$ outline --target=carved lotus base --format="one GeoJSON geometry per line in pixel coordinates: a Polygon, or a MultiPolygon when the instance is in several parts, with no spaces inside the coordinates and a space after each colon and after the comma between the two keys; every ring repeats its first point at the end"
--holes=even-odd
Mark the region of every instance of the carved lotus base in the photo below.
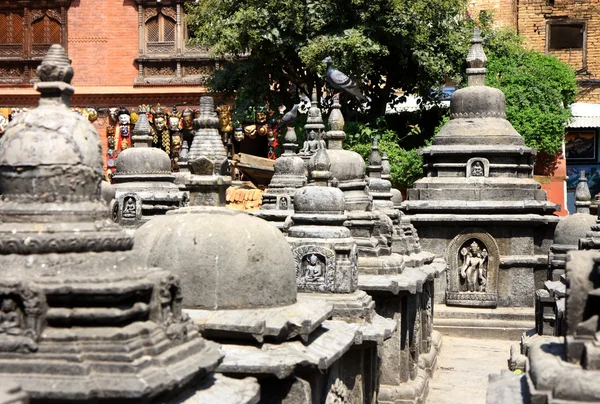
{"type": "Polygon", "coordinates": [[[424,404],[426,401],[429,389],[429,377],[426,371],[419,368],[416,379],[394,386],[381,384],[379,390],[378,398],[377,402],[380,404],[424,404]]]}

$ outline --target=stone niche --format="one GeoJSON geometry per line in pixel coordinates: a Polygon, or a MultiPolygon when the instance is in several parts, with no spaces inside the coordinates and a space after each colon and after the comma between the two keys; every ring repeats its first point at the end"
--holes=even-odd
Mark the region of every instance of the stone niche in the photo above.
{"type": "Polygon", "coordinates": [[[452,240],[448,247],[446,259],[448,263],[446,301],[447,305],[464,305],[482,307],[496,307],[498,302],[498,276],[500,255],[498,247],[494,238],[482,229],[470,228],[464,230],[452,240]]]}

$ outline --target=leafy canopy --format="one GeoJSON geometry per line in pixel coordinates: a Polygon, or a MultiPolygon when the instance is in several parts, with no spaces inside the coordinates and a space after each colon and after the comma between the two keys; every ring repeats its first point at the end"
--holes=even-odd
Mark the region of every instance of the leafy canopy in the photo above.
{"type": "Polygon", "coordinates": [[[456,72],[464,59],[464,50],[466,45],[465,0],[205,0],[186,4],[187,24],[194,37],[192,41],[210,46],[213,56],[237,59],[237,63],[226,63],[210,83],[213,90],[235,93],[240,104],[262,105],[266,102],[276,105],[295,102],[299,85],[311,92],[315,81],[324,74],[325,66],[321,61],[328,55],[332,57],[336,66],[354,79],[365,94],[371,98],[371,113],[375,116],[384,114],[386,104],[397,90],[429,97],[430,91],[456,72]]]}
{"type": "Polygon", "coordinates": [[[507,118],[513,126],[525,139],[526,145],[546,154],[553,155],[561,150],[565,126],[571,116],[570,109],[566,108],[574,101],[576,94],[576,80],[574,71],[566,64],[549,55],[526,49],[522,46],[522,39],[513,30],[501,29],[493,29],[485,28],[484,47],[488,56],[486,85],[498,88],[503,91],[506,97],[506,108],[507,118]]]}

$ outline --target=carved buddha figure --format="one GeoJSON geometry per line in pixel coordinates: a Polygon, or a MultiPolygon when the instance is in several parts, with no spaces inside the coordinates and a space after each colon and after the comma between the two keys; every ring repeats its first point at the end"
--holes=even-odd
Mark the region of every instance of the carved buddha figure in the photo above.
{"type": "Polygon", "coordinates": [[[481,162],[479,161],[475,161],[477,162],[474,162],[471,168],[471,176],[484,176],[484,168],[481,162]]]}
{"type": "Polygon", "coordinates": [[[128,197],[124,200],[122,216],[124,218],[130,218],[132,219],[136,218],[136,202],[134,198],[132,197],[128,197]]]}
{"type": "Polygon", "coordinates": [[[485,287],[487,282],[487,272],[486,268],[488,253],[485,248],[482,249],[476,241],[473,241],[469,247],[464,247],[459,251],[463,258],[463,264],[460,270],[460,276],[465,280],[468,292],[479,291],[485,291],[485,287]]]}
{"type": "Polygon", "coordinates": [[[18,335],[22,334],[21,323],[21,319],[19,314],[19,310],[16,302],[12,298],[6,297],[2,300],[0,311],[0,334],[14,335],[18,335]]]}
{"type": "Polygon", "coordinates": [[[313,282],[318,281],[322,281],[324,273],[322,264],[318,258],[315,254],[311,254],[307,259],[307,264],[305,274],[305,280],[313,282]]]}

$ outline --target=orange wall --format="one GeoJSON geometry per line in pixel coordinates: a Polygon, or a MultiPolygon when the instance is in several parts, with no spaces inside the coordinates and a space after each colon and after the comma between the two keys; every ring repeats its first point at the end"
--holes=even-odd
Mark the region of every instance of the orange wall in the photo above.
{"type": "Polygon", "coordinates": [[[138,14],[135,0],[73,0],[68,11],[68,51],[76,73],[73,80],[74,86],[132,86],[137,75],[137,65],[133,60],[139,56],[138,45],[138,14]]]}

